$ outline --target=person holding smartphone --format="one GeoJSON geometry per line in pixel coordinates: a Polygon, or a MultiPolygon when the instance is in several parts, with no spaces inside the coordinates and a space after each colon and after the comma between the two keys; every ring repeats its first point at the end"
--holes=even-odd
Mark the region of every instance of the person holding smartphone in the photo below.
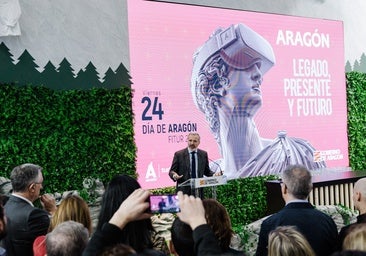
{"type": "MultiPolygon", "coordinates": [[[[104,224],[102,229],[97,229],[93,235],[82,255],[83,256],[93,256],[98,255],[114,245],[119,243],[120,236],[124,234],[129,224],[142,220],[151,218],[152,213],[148,211],[149,205],[148,200],[152,193],[148,190],[138,188],[131,193],[120,205],[108,221],[104,224]]],[[[179,218],[190,226],[193,231],[194,247],[195,255],[206,256],[223,255],[223,253],[216,238],[205,217],[205,211],[201,199],[196,197],[185,195],[181,192],[178,192],[178,199],[182,208],[178,214],[179,218]]],[[[152,254],[143,254],[146,255],[154,255],[152,254]]]]}
{"type": "MultiPolygon", "coordinates": [[[[126,225],[121,232],[110,226],[108,223],[118,210],[125,200],[136,190],[142,188],[135,178],[125,174],[121,174],[113,177],[108,184],[104,193],[101,204],[96,231],[101,231],[105,229],[112,229],[111,231],[116,237],[116,242],[126,244],[130,246],[138,253],[146,255],[165,255],[169,250],[164,238],[158,235],[152,224],[152,220],[149,218],[142,219],[131,222],[126,225]]],[[[106,245],[110,246],[115,244],[112,239],[106,245]]],[[[149,199],[146,198],[147,205],[149,205],[149,199]]],[[[91,251],[96,251],[97,247],[95,250],[91,249],[91,251]]],[[[98,254],[89,254],[93,256],[98,254]]]]}
{"type": "Polygon", "coordinates": [[[190,186],[178,186],[191,178],[201,178],[204,176],[209,177],[215,175],[221,175],[221,172],[216,173],[210,170],[208,156],[207,152],[198,148],[200,141],[200,135],[197,133],[189,133],[188,136],[188,147],[181,150],[175,152],[170,170],[169,175],[172,180],[176,182],[176,192],[181,191],[185,194],[198,196],[202,198],[203,196],[202,189],[198,190],[200,195],[196,195],[196,191],[192,190],[190,186]]]}

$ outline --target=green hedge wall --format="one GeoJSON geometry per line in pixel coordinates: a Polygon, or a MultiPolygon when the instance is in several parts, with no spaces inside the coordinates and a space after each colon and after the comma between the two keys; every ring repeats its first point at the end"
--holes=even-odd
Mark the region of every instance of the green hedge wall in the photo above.
{"type": "MultiPolygon", "coordinates": [[[[131,88],[125,87],[115,90],[95,89],[85,90],[55,91],[42,87],[0,85],[0,176],[8,177],[12,168],[20,163],[33,162],[44,166],[44,172],[46,185],[45,190],[51,193],[74,189],[81,190],[83,178],[94,177],[106,182],[114,175],[118,173],[125,173],[136,177],[135,168],[136,149],[133,138],[133,115],[131,106],[132,94],[131,88]]],[[[244,225],[263,217],[266,211],[266,198],[265,181],[277,177],[271,176],[230,180],[227,185],[217,187],[217,198],[228,210],[235,230],[240,231],[244,225]]],[[[350,165],[353,170],[366,170],[366,138],[366,74],[353,72],[346,74],[347,87],[349,154],[350,165]]],[[[174,193],[174,187],[153,190],[154,193],[174,193]]]]}
{"type": "Polygon", "coordinates": [[[60,192],[68,190],[81,189],[83,180],[87,177],[98,178],[106,183],[115,173],[125,173],[135,176],[135,154],[136,150],[133,137],[132,90],[126,86],[115,90],[97,89],[83,90],[55,91],[42,87],[6,85],[0,85],[0,176],[8,177],[13,167],[19,164],[29,162],[35,163],[44,167],[45,187],[46,192],[60,192]]]}
{"type": "Polygon", "coordinates": [[[346,74],[347,88],[348,128],[349,155],[350,167],[354,170],[366,170],[366,102],[366,74],[364,73],[351,72],[346,74]]]}
{"type": "Polygon", "coordinates": [[[263,176],[259,177],[253,177],[230,180],[227,185],[217,187],[217,200],[223,204],[227,210],[230,216],[234,230],[239,233],[243,230],[243,225],[250,223],[265,216],[266,210],[266,194],[265,181],[275,179],[279,177],[273,176],[263,176]]]}

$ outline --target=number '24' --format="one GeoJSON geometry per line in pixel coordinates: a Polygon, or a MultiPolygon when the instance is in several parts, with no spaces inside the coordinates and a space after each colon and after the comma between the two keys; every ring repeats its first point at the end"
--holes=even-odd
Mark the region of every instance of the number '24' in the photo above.
{"type": "Polygon", "coordinates": [[[159,120],[163,120],[162,119],[164,112],[162,109],[162,103],[159,103],[158,100],[159,99],[158,97],[154,97],[153,103],[153,107],[152,104],[152,102],[150,98],[150,97],[146,97],[148,96],[142,98],[141,103],[145,103],[146,101],[146,106],[143,112],[142,113],[142,119],[143,121],[148,120],[152,120],[152,116],[154,115],[158,115],[159,116],[159,120]],[[150,112],[150,108],[152,107],[152,109],[150,112]]]}

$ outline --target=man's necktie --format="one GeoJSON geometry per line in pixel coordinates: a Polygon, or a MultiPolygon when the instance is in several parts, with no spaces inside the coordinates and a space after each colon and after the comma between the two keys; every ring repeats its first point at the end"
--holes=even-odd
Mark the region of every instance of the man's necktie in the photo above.
{"type": "Polygon", "coordinates": [[[191,178],[196,178],[196,164],[195,153],[197,152],[193,151],[191,153],[191,178]]]}

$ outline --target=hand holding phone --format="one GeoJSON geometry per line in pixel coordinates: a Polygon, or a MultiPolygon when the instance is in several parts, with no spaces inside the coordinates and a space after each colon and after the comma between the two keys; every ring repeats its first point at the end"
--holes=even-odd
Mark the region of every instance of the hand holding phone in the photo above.
{"type": "Polygon", "coordinates": [[[180,212],[179,203],[177,195],[151,195],[150,198],[150,212],[154,214],[167,213],[175,213],[180,212]]]}

